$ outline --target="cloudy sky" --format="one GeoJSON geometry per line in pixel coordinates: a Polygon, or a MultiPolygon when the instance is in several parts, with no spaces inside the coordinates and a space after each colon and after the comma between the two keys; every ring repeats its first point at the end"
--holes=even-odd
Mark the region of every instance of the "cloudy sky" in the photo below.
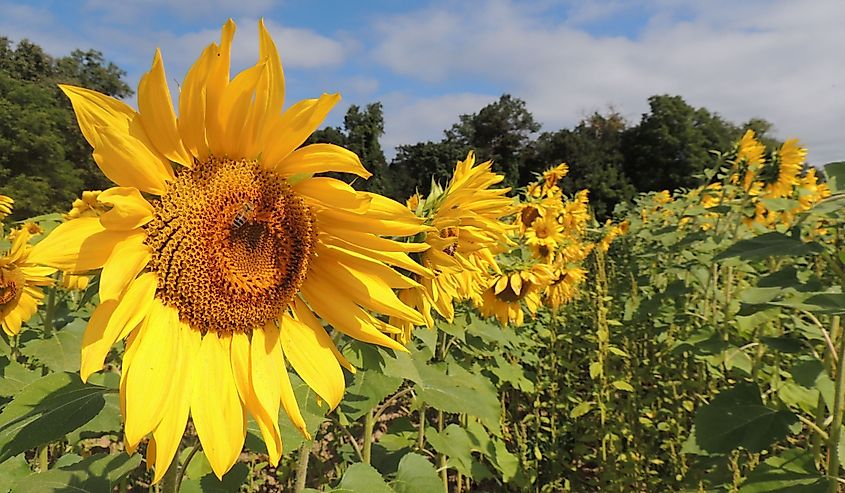
{"type": "Polygon", "coordinates": [[[424,2],[368,1],[158,0],[0,1],[0,34],[15,40],[28,37],[54,55],[65,55],[75,48],[96,49],[128,72],[127,80],[133,87],[151,62],[155,48],[160,46],[173,87],[205,45],[219,38],[219,28],[228,16],[238,23],[232,62],[237,70],[254,63],[257,56],[257,20],[263,16],[278,45],[286,71],[289,98],[300,99],[338,90],[344,98],[327,123],[340,124],[347,105],[381,101],[385,109],[386,131],[382,144],[390,155],[395,145],[439,138],[461,113],[473,113],[505,92],[521,97],[546,131],[573,126],[585,115],[612,107],[635,123],[646,110],[650,94],[680,94],[692,105],[705,107],[736,123],[758,116],[774,123],[778,137],[798,137],[810,149],[809,160],[815,164],[845,159],[845,4],[840,0],[771,1],[579,0],[424,2]]]}

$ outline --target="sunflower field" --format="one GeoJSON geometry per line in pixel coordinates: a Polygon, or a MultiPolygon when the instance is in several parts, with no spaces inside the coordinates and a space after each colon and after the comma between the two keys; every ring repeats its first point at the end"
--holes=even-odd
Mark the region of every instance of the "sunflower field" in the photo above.
{"type": "Polygon", "coordinates": [[[545,492],[835,492],[844,490],[845,338],[840,316],[845,312],[845,250],[843,246],[845,167],[830,165],[823,174],[805,163],[806,150],[794,139],[769,149],[752,131],[718,154],[697,188],[641,194],[633,204],[620,204],[606,223],[595,220],[588,190],[564,194],[569,166],[553,162],[530,186],[514,190],[501,185],[505,178],[471,152],[454,166],[450,179],[402,203],[349,185],[370,176],[355,153],[330,143],[304,144],[340,98],[333,93],[287,105],[281,64],[274,40],[260,23],[259,62],[230,79],[230,51],[236,26],[230,20],[187,73],[174,106],[160,52],[138,86],[138,109],[87,88],[62,85],[96,163],[114,187],[83,192],[63,213],[10,221],[16,197],[0,197],[0,492],[278,492],[413,493],[483,491],[545,492]]]}

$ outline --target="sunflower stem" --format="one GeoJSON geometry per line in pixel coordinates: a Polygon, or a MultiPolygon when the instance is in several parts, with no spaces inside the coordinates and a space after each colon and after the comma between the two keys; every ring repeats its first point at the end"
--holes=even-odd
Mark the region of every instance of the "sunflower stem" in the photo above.
{"type": "Polygon", "coordinates": [[[56,288],[55,281],[49,289],[47,304],[45,310],[45,315],[43,321],[44,329],[45,333],[50,332],[50,333],[54,332],[53,320],[55,313],[55,308],[56,288]]]}
{"type": "MultiPolygon", "coordinates": [[[[438,467],[440,471],[441,477],[443,483],[444,491],[448,493],[448,473],[447,460],[446,455],[442,453],[438,453],[438,467]]],[[[438,431],[442,434],[444,427],[444,416],[443,411],[438,410],[438,431]]]]}
{"type": "Polygon", "coordinates": [[[178,493],[179,485],[179,470],[178,449],[176,456],[171,460],[170,464],[161,481],[161,493],[178,493]]]}
{"type": "Polygon", "coordinates": [[[369,410],[365,416],[364,429],[362,448],[362,454],[363,462],[367,464],[371,464],[371,459],[372,439],[374,424],[375,423],[373,410],[369,410]]]}
{"type": "MultiPolygon", "coordinates": [[[[827,476],[835,478],[839,476],[840,461],[838,449],[841,437],[841,431],[843,419],[843,413],[845,410],[845,337],[841,337],[839,343],[839,356],[837,364],[835,395],[835,404],[833,410],[833,419],[829,435],[828,452],[829,457],[827,471],[827,476]]],[[[838,332],[841,318],[837,315],[832,318],[832,327],[831,332],[838,332]]],[[[834,493],[838,490],[838,483],[832,480],[829,492],[834,493]]]]}
{"type": "Polygon", "coordinates": [[[306,482],[308,466],[311,450],[313,445],[311,441],[306,441],[301,446],[299,450],[299,455],[297,463],[296,477],[294,489],[294,493],[298,493],[304,490],[306,482]]]}
{"type": "Polygon", "coordinates": [[[44,472],[48,470],[49,466],[49,448],[50,444],[46,443],[38,447],[37,456],[38,465],[40,472],[44,472]]]}
{"type": "MultiPolygon", "coordinates": [[[[196,454],[199,450],[201,445],[198,438],[195,441],[194,445],[186,458],[179,471],[178,477],[176,481],[176,487],[175,491],[178,492],[180,488],[188,467],[190,463],[196,454]]],[[[173,462],[179,462],[175,457],[173,462]]]]}

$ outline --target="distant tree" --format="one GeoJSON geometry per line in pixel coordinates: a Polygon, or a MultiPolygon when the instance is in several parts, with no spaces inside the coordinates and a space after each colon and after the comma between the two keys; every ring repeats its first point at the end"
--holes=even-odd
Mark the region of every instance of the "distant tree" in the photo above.
{"type": "Polygon", "coordinates": [[[14,218],[18,219],[43,213],[68,209],[72,200],[84,189],[101,189],[111,185],[93,161],[90,147],[80,132],[67,97],[57,87],[58,82],[83,86],[116,97],[127,97],[133,93],[121,78],[126,74],[115,65],[104,60],[101,52],[76,50],[66,57],[55,59],[46,54],[40,46],[23,39],[14,46],[8,38],[0,37],[0,192],[12,196],[16,200],[14,218]]]}
{"type": "Polygon", "coordinates": [[[543,132],[532,145],[520,178],[520,184],[524,185],[534,180],[536,175],[548,168],[562,162],[569,164],[569,174],[561,183],[564,193],[571,194],[585,188],[590,190],[590,203],[596,216],[601,219],[608,217],[617,203],[633,199],[636,191],[622,169],[623,156],[621,150],[621,138],[627,124],[619,113],[611,112],[606,115],[596,113],[584,119],[573,130],[565,129],[554,132],[543,132]]]}
{"type": "Polygon", "coordinates": [[[738,128],[703,108],[696,109],[687,104],[680,96],[658,95],[649,98],[650,112],[643,115],[638,125],[628,129],[622,136],[622,150],[624,157],[624,171],[639,192],[695,186],[699,181],[698,174],[717,164],[709,150],[726,150],[741,133],[738,128]]]}
{"type": "Polygon", "coordinates": [[[474,150],[481,161],[493,160],[493,169],[505,175],[505,184],[509,186],[517,186],[526,151],[533,135],[540,130],[541,126],[527,109],[524,101],[505,93],[498,100],[484,107],[477,113],[461,115],[458,122],[446,131],[446,141],[474,150]]]}
{"type": "Polygon", "coordinates": [[[428,141],[410,145],[401,145],[397,147],[397,153],[388,168],[387,176],[391,185],[389,192],[390,196],[396,200],[403,201],[417,192],[425,196],[430,192],[432,180],[445,185],[452,175],[456,162],[465,158],[468,151],[467,146],[448,139],[444,139],[439,142],[428,141]]]}

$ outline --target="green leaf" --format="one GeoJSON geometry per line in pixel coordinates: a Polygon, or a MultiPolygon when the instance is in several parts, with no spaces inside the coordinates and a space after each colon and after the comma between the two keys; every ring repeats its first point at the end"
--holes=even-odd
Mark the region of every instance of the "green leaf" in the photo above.
{"type": "Polygon", "coordinates": [[[23,454],[19,455],[0,464],[0,493],[7,493],[13,486],[16,481],[32,474],[32,471],[23,454]]]}
{"type": "Polygon", "coordinates": [[[570,411],[569,416],[574,419],[578,418],[586,414],[591,411],[594,405],[593,401],[583,401],[577,405],[570,411]]]}
{"type": "Polygon", "coordinates": [[[455,424],[450,424],[441,433],[431,428],[427,428],[425,433],[426,439],[436,451],[447,456],[449,465],[455,468],[465,475],[472,477],[472,444],[466,430],[455,424]]]}
{"type": "Polygon", "coordinates": [[[0,414],[0,462],[38,445],[58,439],[82,426],[98,414],[105,404],[103,396],[108,389],[99,386],[83,384],[77,374],[61,373],[53,373],[39,379],[23,388],[0,414]]]}
{"type": "Polygon", "coordinates": [[[80,350],[83,334],[87,321],[81,319],[77,319],[44,339],[37,339],[27,342],[21,349],[21,353],[35,360],[40,364],[55,372],[71,372],[78,371],[80,367],[80,350]]]}
{"type": "Polygon", "coordinates": [[[759,452],[778,440],[783,439],[789,432],[789,426],[798,420],[792,412],[772,409],[763,405],[759,389],[756,384],[741,382],[730,389],[722,391],[708,404],[699,408],[695,417],[696,441],[701,448],[710,452],[728,452],[740,446],[754,452],[759,452]]]}
{"type": "Polygon", "coordinates": [[[790,371],[796,383],[809,389],[814,389],[819,391],[829,410],[832,409],[835,396],[835,385],[821,361],[813,359],[811,360],[803,360],[796,363],[790,371]]]}
{"type": "Polygon", "coordinates": [[[756,237],[737,241],[713,259],[717,261],[735,257],[745,260],[753,260],[777,256],[801,256],[820,253],[825,249],[816,243],[805,243],[799,239],[777,232],[769,232],[756,237]]]}
{"type": "Polygon", "coordinates": [[[53,493],[58,491],[81,492],[110,491],[111,485],[140,465],[142,460],[139,454],[128,455],[124,453],[116,454],[99,453],[64,467],[51,469],[45,472],[33,473],[26,477],[18,480],[12,488],[12,493],[53,493]]]}
{"type": "Polygon", "coordinates": [[[396,475],[396,479],[390,485],[396,493],[429,493],[444,492],[443,484],[434,467],[425,457],[415,453],[408,453],[401,459],[396,475]]]}
{"type": "Polygon", "coordinates": [[[633,392],[634,388],[627,382],[622,380],[619,380],[612,382],[612,386],[617,389],[620,390],[628,392],[633,392]]]}
{"type": "Polygon", "coordinates": [[[224,475],[221,481],[212,473],[208,473],[198,479],[187,479],[183,480],[180,490],[181,493],[237,493],[249,474],[249,467],[242,462],[238,462],[224,475]]]}
{"type": "Polygon", "coordinates": [[[362,463],[357,463],[348,467],[344,473],[338,486],[339,489],[348,490],[355,493],[394,493],[394,491],[384,480],[379,472],[370,465],[362,463]]]}
{"type": "Polygon", "coordinates": [[[351,420],[356,420],[380,403],[383,399],[397,390],[402,383],[403,379],[384,374],[380,371],[370,370],[360,370],[355,373],[340,405],[341,411],[351,420]]]}
{"type": "Polygon", "coordinates": [[[831,162],[824,165],[824,172],[827,179],[827,183],[832,193],[842,193],[845,189],[845,161],[838,161],[836,162],[831,162]]]}
{"type": "Polygon", "coordinates": [[[808,450],[798,449],[790,449],[777,456],[768,458],[750,473],[739,489],[739,493],[824,493],[828,491],[830,484],[828,479],[815,470],[812,453],[808,450]]]}
{"type": "Polygon", "coordinates": [[[40,377],[40,373],[32,371],[15,361],[10,361],[8,358],[4,357],[0,359],[0,388],[0,396],[5,397],[14,395],[27,385],[31,383],[40,377]]]}

